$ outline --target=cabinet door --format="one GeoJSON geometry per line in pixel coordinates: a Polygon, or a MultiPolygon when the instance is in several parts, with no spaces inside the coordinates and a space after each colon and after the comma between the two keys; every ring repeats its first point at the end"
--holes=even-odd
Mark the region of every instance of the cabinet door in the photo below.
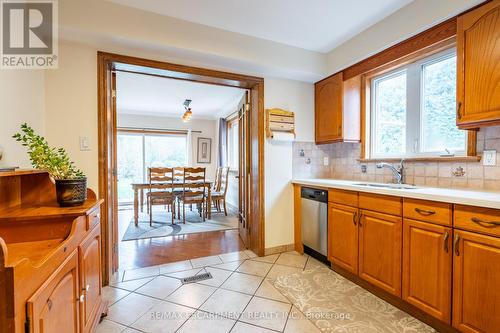
{"type": "Polygon", "coordinates": [[[79,290],[78,289],[78,260],[76,249],[66,260],[36,292],[27,302],[27,309],[32,333],[63,332],[68,333],[79,332],[78,323],[79,312],[78,305],[79,290]]]}
{"type": "Polygon", "coordinates": [[[318,144],[338,141],[342,139],[342,123],[343,101],[343,76],[341,72],[335,75],[317,83],[315,86],[315,139],[318,144]]]}
{"type": "Polygon", "coordinates": [[[403,281],[402,297],[406,301],[437,318],[450,324],[451,308],[452,251],[451,247],[452,237],[452,229],[428,223],[405,219],[403,223],[403,281]]]}
{"type": "Polygon", "coordinates": [[[500,239],[495,237],[485,236],[473,233],[455,230],[453,269],[453,326],[462,332],[498,332],[500,324],[500,239]]]}
{"type": "Polygon", "coordinates": [[[500,38],[500,0],[494,0],[478,8],[459,17],[457,23],[457,63],[458,67],[457,78],[457,124],[462,128],[471,128],[484,124],[500,124],[500,49],[498,45],[500,38]]]}
{"type": "Polygon", "coordinates": [[[81,288],[82,301],[80,304],[80,323],[82,332],[86,333],[90,331],[94,323],[100,307],[101,303],[101,285],[100,262],[100,229],[97,225],[79,247],[80,284],[81,288]]]}
{"type": "Polygon", "coordinates": [[[329,203],[329,214],[328,216],[329,224],[328,228],[329,232],[329,261],[355,274],[358,274],[358,229],[357,225],[358,213],[358,209],[352,207],[329,203]]]}
{"type": "Polygon", "coordinates": [[[361,217],[359,221],[359,276],[369,282],[397,296],[401,296],[401,263],[402,241],[402,219],[399,217],[369,211],[361,210],[361,217]]]}

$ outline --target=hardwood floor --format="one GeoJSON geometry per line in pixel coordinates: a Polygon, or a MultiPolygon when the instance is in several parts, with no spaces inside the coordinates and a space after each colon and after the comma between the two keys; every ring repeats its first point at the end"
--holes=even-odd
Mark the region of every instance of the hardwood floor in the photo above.
{"type": "MultiPolygon", "coordinates": [[[[244,245],[239,236],[237,228],[231,230],[217,231],[200,233],[144,239],[128,241],[121,241],[119,244],[119,270],[143,267],[196,258],[243,250],[245,249],[244,245]]],[[[127,227],[132,215],[132,210],[119,211],[119,232],[121,240],[127,227]]]]}

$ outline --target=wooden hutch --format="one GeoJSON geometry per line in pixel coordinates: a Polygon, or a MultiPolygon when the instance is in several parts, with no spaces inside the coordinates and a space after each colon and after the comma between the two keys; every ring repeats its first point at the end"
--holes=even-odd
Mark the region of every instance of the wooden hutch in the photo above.
{"type": "Polygon", "coordinates": [[[88,198],[83,206],[62,208],[57,204],[55,187],[47,172],[32,170],[0,173],[0,333],[15,332],[50,333],[93,332],[107,307],[101,296],[102,290],[101,275],[100,210],[102,200],[98,200],[92,190],[88,189],[88,198]]]}

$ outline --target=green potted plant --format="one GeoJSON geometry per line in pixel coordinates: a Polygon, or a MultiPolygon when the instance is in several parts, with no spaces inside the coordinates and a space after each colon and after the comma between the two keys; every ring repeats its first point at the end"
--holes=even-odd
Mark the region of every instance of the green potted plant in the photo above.
{"type": "Polygon", "coordinates": [[[58,149],[49,146],[47,141],[44,137],[37,135],[31,127],[25,123],[22,124],[20,133],[16,133],[13,138],[27,148],[32,165],[36,169],[46,170],[55,181],[57,197],[57,201],[61,207],[65,207],[82,205],[87,198],[87,179],[81,171],[74,167],[74,163],[70,159],[63,147],[58,149]]]}

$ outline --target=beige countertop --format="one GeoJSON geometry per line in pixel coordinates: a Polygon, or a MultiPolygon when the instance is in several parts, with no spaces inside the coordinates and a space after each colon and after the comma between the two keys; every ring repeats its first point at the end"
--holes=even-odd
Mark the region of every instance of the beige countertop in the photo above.
{"type": "Polygon", "coordinates": [[[451,203],[491,208],[500,209],[500,192],[475,191],[443,188],[421,187],[419,186],[412,189],[403,189],[385,188],[365,186],[360,185],[370,183],[363,181],[354,181],[330,179],[293,179],[292,183],[310,187],[331,188],[378,194],[395,196],[451,203]]]}

